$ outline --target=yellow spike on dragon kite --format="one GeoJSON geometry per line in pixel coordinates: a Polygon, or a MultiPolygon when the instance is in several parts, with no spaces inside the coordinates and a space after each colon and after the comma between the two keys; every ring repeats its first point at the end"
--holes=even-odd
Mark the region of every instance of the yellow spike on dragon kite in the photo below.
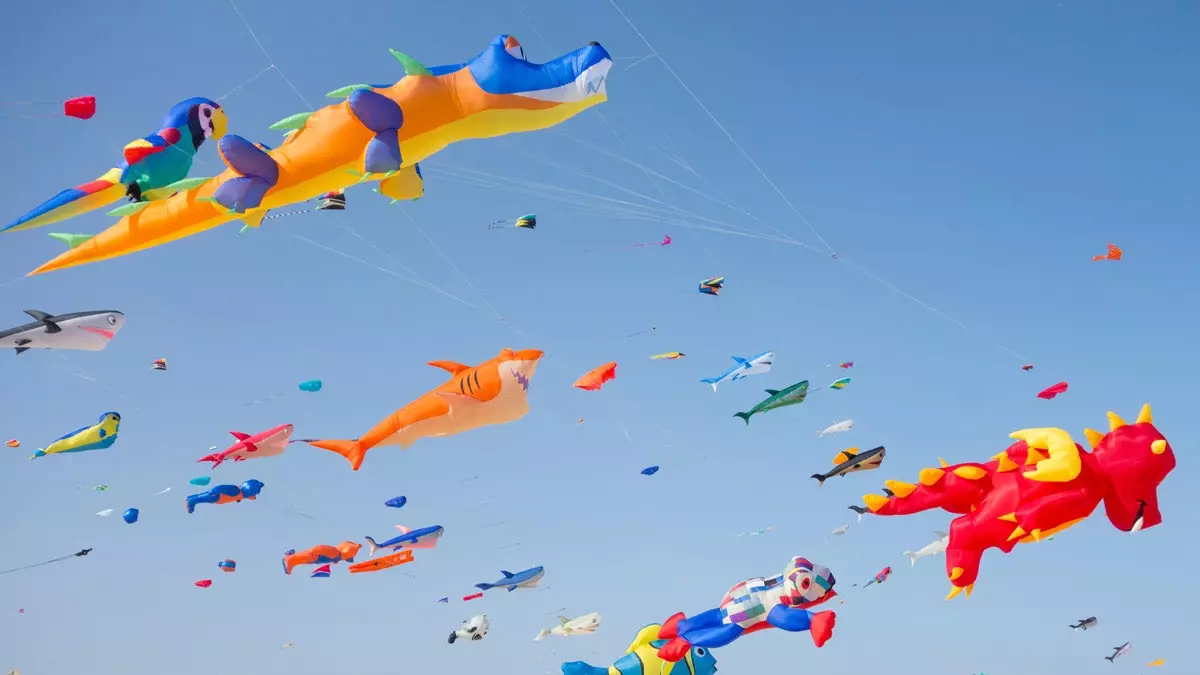
{"type": "Polygon", "coordinates": [[[607,51],[597,42],[541,65],[530,63],[517,39],[501,34],[479,55],[464,63],[427,69],[414,59],[392,49],[393,56],[404,66],[405,76],[393,85],[349,85],[327,95],[346,99],[311,113],[294,114],[271,127],[290,131],[276,150],[229,133],[219,140],[218,151],[229,168],[223,173],[162,200],[140,203],[113,226],[34,270],[32,275],[114,258],[188,237],[238,219],[258,228],[268,210],[318,197],[369,180],[380,180],[379,192],[394,199],[411,199],[421,195],[422,181],[417,163],[455,142],[550,128],[607,99],[606,79],[613,62],[607,51]]]}

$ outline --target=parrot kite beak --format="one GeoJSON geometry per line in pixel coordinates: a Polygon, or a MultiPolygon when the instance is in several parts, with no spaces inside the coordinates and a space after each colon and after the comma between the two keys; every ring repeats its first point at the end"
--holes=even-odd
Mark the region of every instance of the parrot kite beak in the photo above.
{"type": "Polygon", "coordinates": [[[212,125],[212,131],[211,140],[215,141],[219,140],[226,134],[228,123],[226,114],[222,108],[218,108],[213,111],[211,119],[212,125]]]}

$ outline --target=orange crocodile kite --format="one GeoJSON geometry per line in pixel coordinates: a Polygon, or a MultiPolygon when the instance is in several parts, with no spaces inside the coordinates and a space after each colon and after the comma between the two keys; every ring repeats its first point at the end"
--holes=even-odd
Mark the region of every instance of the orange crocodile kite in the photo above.
{"type": "Polygon", "coordinates": [[[343,190],[364,180],[381,180],[379,192],[394,199],[412,199],[422,194],[418,163],[454,142],[543,129],[560,123],[607,99],[606,79],[613,62],[605,49],[596,42],[544,64],[530,64],[516,38],[502,34],[477,56],[465,63],[428,69],[399,51],[391,50],[407,74],[393,85],[352,85],[330,93],[345,100],[310,113],[294,114],[271,127],[293,130],[275,151],[235,135],[224,135],[217,148],[228,169],[217,176],[165,199],[122,207],[121,212],[134,211],[103,232],[32,271],[32,275],[105,260],[172,242],[238,219],[257,228],[269,210],[343,190]]]}
{"type": "Polygon", "coordinates": [[[451,379],[390,415],[376,425],[364,436],[355,440],[325,440],[311,439],[302,441],[316,447],[336,452],[346,458],[355,472],[359,469],[368,450],[379,445],[398,445],[405,450],[421,438],[452,435],[484,426],[512,422],[528,414],[527,389],[544,352],[534,349],[515,351],[506,347],[497,356],[474,367],[450,361],[434,361],[427,364],[445,370],[451,374],[451,379]]]}
{"type": "Polygon", "coordinates": [[[911,514],[938,508],[959,515],[951,524],[945,567],[952,585],[948,600],[965,590],[969,598],[976,581],[983,552],[992,547],[1009,554],[1018,543],[1038,542],[1086,520],[1102,502],[1108,519],[1119,531],[1136,532],[1162,523],[1156,488],[1176,466],[1176,459],[1165,437],[1154,427],[1150,406],[1145,405],[1132,425],[1109,411],[1110,433],[1084,430],[1093,452],[1084,451],[1062,428],[1024,429],[1009,436],[1019,440],[984,463],[965,463],[921,470],[918,485],[886,480],[887,495],[864,495],[867,507],[849,506],[858,513],[886,516],[911,514]]]}

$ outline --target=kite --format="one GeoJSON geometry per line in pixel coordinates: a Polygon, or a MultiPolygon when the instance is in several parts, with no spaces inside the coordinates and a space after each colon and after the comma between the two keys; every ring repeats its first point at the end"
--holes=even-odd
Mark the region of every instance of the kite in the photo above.
{"type": "Polygon", "coordinates": [[[654,360],[675,360],[686,355],[685,353],[675,351],[669,352],[653,355],[650,358],[654,360]]]}
{"type": "Polygon", "coordinates": [[[842,362],[837,365],[843,369],[848,369],[854,366],[854,361],[845,361],[847,362],[842,362]]]}
{"type": "Polygon", "coordinates": [[[228,573],[232,573],[236,571],[237,567],[236,561],[230,559],[226,559],[217,563],[222,572],[228,573]]]}
{"type": "MultiPolygon", "coordinates": [[[[884,568],[878,573],[868,582],[863,586],[864,588],[873,584],[886,582],[885,581],[889,578],[892,571],[891,567],[889,566],[884,568]]],[[[858,586],[858,584],[854,584],[854,586],[858,586]]]]}
{"type": "Polygon", "coordinates": [[[478,592],[462,596],[462,601],[468,601],[480,598],[483,596],[483,592],[478,592]]]}
{"type": "Polygon", "coordinates": [[[845,432],[852,429],[854,423],[852,419],[847,419],[835,423],[822,430],[816,431],[815,432],[820,438],[830,434],[845,432]]]}
{"type": "MultiPolygon", "coordinates": [[[[330,192],[320,195],[317,199],[319,203],[315,207],[290,211],[271,213],[262,217],[262,221],[271,220],[283,217],[319,211],[341,211],[346,209],[346,199],[343,192],[330,192]]],[[[395,195],[406,199],[417,199],[423,195],[423,185],[420,166],[416,164],[413,168],[415,173],[414,185],[393,192],[406,192],[395,195]]],[[[248,224],[239,229],[239,234],[243,234],[252,227],[248,224]]],[[[262,150],[270,150],[266,145],[257,144],[262,150]]],[[[393,199],[393,203],[399,200],[393,199]]]]}
{"type": "Polygon", "coordinates": [[[55,454],[76,453],[110,448],[117,441],[121,415],[116,412],[106,412],[101,415],[95,424],[75,430],[55,440],[44,448],[37,450],[29,459],[33,459],[55,454]]]}
{"type": "MultiPolygon", "coordinates": [[[[16,106],[37,106],[48,105],[61,106],[64,116],[85,120],[89,119],[96,114],[96,100],[94,96],[83,96],[71,98],[61,102],[53,101],[19,101],[3,102],[3,105],[16,106]]],[[[41,114],[23,115],[18,117],[33,118],[58,117],[57,115],[41,114]]]]}
{"type": "Polygon", "coordinates": [[[669,245],[672,243],[672,238],[668,235],[664,235],[664,238],[660,241],[634,244],[628,248],[636,248],[657,246],[661,247],[669,245]]]}
{"type": "Polygon", "coordinates": [[[6,446],[12,448],[16,448],[20,447],[20,440],[13,438],[15,439],[10,439],[6,442],[6,446]]]}
{"type": "Polygon", "coordinates": [[[850,526],[848,525],[843,525],[834,529],[830,534],[830,536],[841,536],[845,534],[848,530],[850,526]]]}
{"type": "Polygon", "coordinates": [[[101,517],[108,517],[113,513],[114,509],[108,508],[110,509],[105,509],[98,512],[94,515],[101,517]]]}
{"type": "Polygon", "coordinates": [[[659,466],[655,465],[641,470],[641,475],[651,476],[655,474],[659,471],[659,466]]]}
{"type": "Polygon", "coordinates": [[[194,513],[195,506],[202,503],[221,504],[240,502],[244,499],[255,500],[260,493],[265,484],[255,479],[250,479],[239,486],[228,484],[214,486],[205,492],[189,495],[186,499],[187,513],[194,513]]]}
{"type": "Polygon", "coordinates": [[[155,360],[152,364],[152,370],[161,371],[165,371],[168,369],[167,360],[164,358],[160,358],[155,360]]]}
{"type": "Polygon", "coordinates": [[[398,524],[396,528],[402,533],[398,536],[386,541],[382,544],[377,543],[372,537],[366,536],[369,548],[369,557],[373,557],[376,552],[381,549],[389,549],[396,551],[403,549],[431,549],[436,547],[436,543],[444,533],[444,528],[439,525],[430,526],[414,530],[398,524]]]}
{"type": "Polygon", "coordinates": [[[856,447],[849,448],[837,454],[833,460],[834,468],[823,474],[814,474],[810,477],[817,480],[822,486],[824,481],[835,476],[843,476],[849,473],[854,472],[877,469],[881,465],[886,453],[885,446],[879,446],[861,453],[856,447]]]}
{"type": "Polygon", "coordinates": [[[1038,393],[1036,397],[1047,400],[1052,399],[1068,390],[1069,386],[1067,382],[1063,381],[1050,386],[1038,393]]]}
{"type": "Polygon", "coordinates": [[[379,571],[407,563],[413,560],[413,550],[405,549],[382,557],[366,561],[355,563],[349,566],[349,573],[352,574],[379,571]]]}
{"type": "Polygon", "coordinates": [[[719,384],[723,382],[740,380],[752,375],[762,374],[770,371],[775,357],[774,352],[769,351],[758,354],[750,359],[746,359],[736,356],[730,357],[735,361],[735,365],[718,377],[701,379],[700,381],[711,385],[715,393],[719,384]]]}
{"type": "Polygon", "coordinates": [[[194,582],[194,586],[201,588],[209,588],[213,583],[211,579],[202,579],[194,582]]]}
{"type": "Polygon", "coordinates": [[[604,383],[614,379],[617,366],[617,362],[608,362],[593,369],[576,380],[573,386],[586,391],[597,391],[601,389],[604,383]]]}
{"type": "Polygon", "coordinates": [[[95,236],[90,234],[68,233],[48,233],[48,236],[52,238],[67,244],[69,249],[74,248],[95,236]]]}
{"type": "Polygon", "coordinates": [[[851,382],[851,378],[845,377],[834,381],[829,385],[829,389],[834,390],[842,390],[851,382]]]}
{"type": "Polygon", "coordinates": [[[38,310],[25,310],[35,321],[0,332],[0,347],[14,348],[17,354],[36,348],[66,350],[103,351],[124,325],[124,313],[113,310],[88,311],[54,315],[38,310]]]}
{"type": "Polygon", "coordinates": [[[330,578],[332,572],[330,564],[324,564],[314,569],[309,578],[330,578]]]}
{"type": "Polygon", "coordinates": [[[1132,646],[1131,642],[1127,642],[1119,646],[1113,648],[1114,652],[1111,656],[1104,657],[1105,659],[1110,661],[1110,663],[1115,662],[1115,659],[1119,657],[1127,654],[1132,651],[1132,646]]]}
{"type": "Polygon", "coordinates": [[[692,647],[714,648],[726,646],[744,635],[772,627],[794,632],[809,630],[816,646],[821,648],[832,635],[837,616],[831,611],[811,612],[807,609],[821,604],[836,596],[834,576],[828,568],[814,564],[802,557],[793,557],[782,573],[770,578],[751,578],[738,583],[725,594],[719,606],[688,618],[682,613],[676,613],[664,622],[657,637],[669,641],[658,649],[658,657],[672,664],[684,658],[692,647]]]}
{"type": "Polygon", "coordinates": [[[1021,367],[1023,371],[1024,371],[1028,372],[1034,369],[1034,365],[1032,364],[1026,364],[1021,367]]]}
{"type": "Polygon", "coordinates": [[[737,537],[750,536],[757,536],[768,533],[773,529],[769,526],[767,527],[756,531],[745,533],[740,533],[737,537]]]}
{"type": "MultiPolygon", "coordinates": [[[[582,661],[566,662],[561,665],[562,675],[670,675],[675,664],[666,662],[659,657],[659,650],[667,641],[657,639],[662,626],[658,624],[651,624],[641,629],[622,657],[617,660],[609,667],[593,666],[582,661]]],[[[717,672],[716,659],[710,651],[703,647],[692,647],[681,659],[686,667],[686,675],[713,675],[717,672]]]]}
{"type": "Polygon", "coordinates": [[[1107,244],[1107,254],[1094,256],[1091,261],[1102,261],[1104,260],[1119,261],[1123,258],[1123,250],[1114,244],[1107,244]]]}
{"type": "Polygon", "coordinates": [[[407,498],[404,496],[399,496],[388,500],[385,502],[385,506],[395,508],[402,508],[407,502],[407,498]]]}
{"type": "MultiPolygon", "coordinates": [[[[123,162],[92,182],[64,190],[8,225],[0,228],[0,232],[24,230],[58,222],[113,203],[126,196],[134,203],[161,199],[200,183],[186,179],[198,149],[207,139],[220,140],[224,136],[227,124],[225,112],[217,102],[204,98],[191,98],[174,105],[159,124],[158,131],[127,144],[123,150],[123,162]]],[[[69,255],[84,249],[76,246],[63,255],[69,255]]]]}
{"type": "Polygon", "coordinates": [[[412,58],[392,49],[406,73],[395,85],[349,85],[328,95],[346,100],[311,112],[295,114],[272,126],[290,131],[279,149],[270,151],[239,136],[228,135],[220,140],[219,151],[229,169],[160,203],[150,203],[79,247],[66,252],[33,271],[32,275],[117,257],[197,234],[238,218],[256,228],[268,211],[369,180],[382,180],[378,191],[391,198],[413,198],[412,186],[421,182],[414,165],[449,145],[463,140],[539,130],[554,126],[607,99],[606,79],[613,62],[607,51],[596,42],[542,65],[529,63],[517,38],[500,34],[483,52],[465,63],[428,69],[412,58]]]}
{"type": "Polygon", "coordinates": [[[0,575],[2,575],[33,568],[47,565],[67,560],[73,558],[86,556],[94,549],[86,548],[74,553],[38,563],[23,566],[0,571],[0,575]]]}
{"type": "Polygon", "coordinates": [[[451,375],[451,379],[385,418],[362,437],[355,440],[330,440],[312,439],[301,441],[316,447],[334,452],[346,458],[355,472],[359,469],[368,450],[380,445],[398,445],[404,450],[423,437],[453,435],[481,427],[515,421],[525,416],[529,410],[527,391],[543,352],[535,349],[516,351],[506,348],[495,357],[473,367],[450,361],[432,361],[428,365],[445,370],[451,375]]]}
{"type": "Polygon", "coordinates": [[[336,546],[328,545],[318,545],[306,550],[297,552],[294,548],[286,551],[282,560],[283,567],[285,574],[290,575],[293,569],[298,565],[315,565],[344,562],[353,563],[355,557],[361,548],[360,544],[347,540],[336,546]]]}
{"type": "Polygon", "coordinates": [[[533,588],[544,575],[544,569],[541,565],[514,574],[504,570],[500,570],[504,578],[492,583],[478,583],[474,586],[482,591],[486,591],[495,588],[505,588],[510,592],[520,588],[533,588]]]}
{"type": "Polygon", "coordinates": [[[1076,631],[1081,630],[1085,631],[1098,625],[1098,621],[1097,617],[1093,616],[1084,619],[1080,619],[1076,624],[1069,625],[1069,627],[1076,631]]]}
{"type": "Polygon", "coordinates": [[[542,629],[533,640],[540,641],[551,635],[555,635],[567,637],[575,635],[592,634],[598,629],[601,621],[601,614],[593,612],[573,619],[568,619],[564,616],[558,616],[559,624],[550,629],[542,629]]]}
{"type": "Polygon", "coordinates": [[[122,517],[127,524],[133,524],[137,522],[139,517],[139,510],[135,508],[129,508],[123,512],[122,517]]]}
{"type": "Polygon", "coordinates": [[[522,216],[514,220],[497,220],[488,225],[488,229],[507,229],[516,228],[534,230],[537,224],[537,218],[535,214],[530,213],[522,216]]]}
{"type": "Polygon", "coordinates": [[[920,558],[934,555],[946,551],[949,544],[949,534],[935,530],[934,534],[939,538],[914,552],[910,551],[906,551],[902,554],[910,559],[911,566],[915,566],[916,561],[920,558]]]}
{"type": "Polygon", "coordinates": [[[109,485],[99,484],[92,487],[93,491],[103,492],[109,490],[109,485]]]}
{"type": "Polygon", "coordinates": [[[652,333],[656,331],[656,326],[652,326],[648,329],[646,329],[627,335],[627,338],[631,338],[633,337],[652,333]]]}
{"type": "Polygon", "coordinates": [[[320,380],[310,380],[299,383],[298,387],[300,390],[308,392],[319,392],[323,386],[323,382],[320,380]]]}
{"type": "Polygon", "coordinates": [[[702,294],[717,296],[723,287],[724,281],[724,277],[713,277],[702,280],[699,284],[698,291],[702,294]]]}
{"type": "Polygon", "coordinates": [[[918,485],[887,480],[888,496],[870,494],[863,497],[866,507],[850,506],[857,513],[885,516],[907,515],[938,508],[959,515],[951,525],[946,566],[952,587],[947,600],[965,590],[969,596],[978,577],[981,558],[988,547],[1010,553],[1018,543],[1038,542],[1087,519],[1101,502],[1110,521],[1119,531],[1134,532],[1162,523],[1156,489],[1176,466],[1176,457],[1167,441],[1154,425],[1150,405],[1145,405],[1132,425],[1110,411],[1108,417],[1110,430],[1106,435],[1090,429],[1084,430],[1093,452],[1078,446],[1067,431],[1055,428],[1024,429],[1009,435],[1017,441],[985,463],[974,462],[921,470],[918,485]]]}
{"type": "Polygon", "coordinates": [[[459,638],[466,640],[475,641],[482,640],[487,634],[489,629],[489,625],[486,614],[480,614],[462,622],[462,625],[455,631],[450,633],[448,639],[448,644],[453,644],[459,638]]]}
{"type": "Polygon", "coordinates": [[[749,412],[738,412],[733,415],[742,419],[748,427],[751,415],[791,405],[803,403],[808,393],[809,382],[805,379],[781,390],[765,389],[769,397],[755,405],[749,412]]]}
{"type": "Polygon", "coordinates": [[[208,485],[211,481],[211,477],[205,476],[191,479],[189,481],[190,485],[200,486],[204,486],[208,485]]]}
{"type": "Polygon", "coordinates": [[[249,435],[238,431],[229,432],[237,441],[223,451],[200,458],[197,462],[212,462],[212,470],[226,461],[240,462],[249,459],[281,455],[285,451],[294,430],[294,424],[282,424],[253,435],[249,435]]]}
{"type": "Polygon", "coordinates": [[[1165,659],[1160,658],[1150,662],[1145,665],[1148,667],[1157,667],[1165,665],[1165,659]]]}

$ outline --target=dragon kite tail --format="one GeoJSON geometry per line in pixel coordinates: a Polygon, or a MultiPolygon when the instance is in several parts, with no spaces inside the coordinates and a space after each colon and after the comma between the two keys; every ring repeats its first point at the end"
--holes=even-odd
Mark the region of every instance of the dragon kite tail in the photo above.
{"type": "Polygon", "coordinates": [[[126,188],[120,181],[121,169],[114,168],[95,180],[75,187],[64,190],[39,205],[18,219],[0,229],[0,232],[19,231],[51,224],[112,204],[122,199],[126,193],[126,188]]]}
{"type": "Polygon", "coordinates": [[[855,505],[848,507],[861,515],[869,514],[884,516],[908,515],[939,508],[955,514],[968,513],[990,489],[990,474],[985,466],[977,463],[966,463],[949,466],[943,460],[941,468],[926,468],[920,472],[917,484],[894,480],[885,481],[884,495],[870,494],[862,496],[866,508],[855,505]]]}

